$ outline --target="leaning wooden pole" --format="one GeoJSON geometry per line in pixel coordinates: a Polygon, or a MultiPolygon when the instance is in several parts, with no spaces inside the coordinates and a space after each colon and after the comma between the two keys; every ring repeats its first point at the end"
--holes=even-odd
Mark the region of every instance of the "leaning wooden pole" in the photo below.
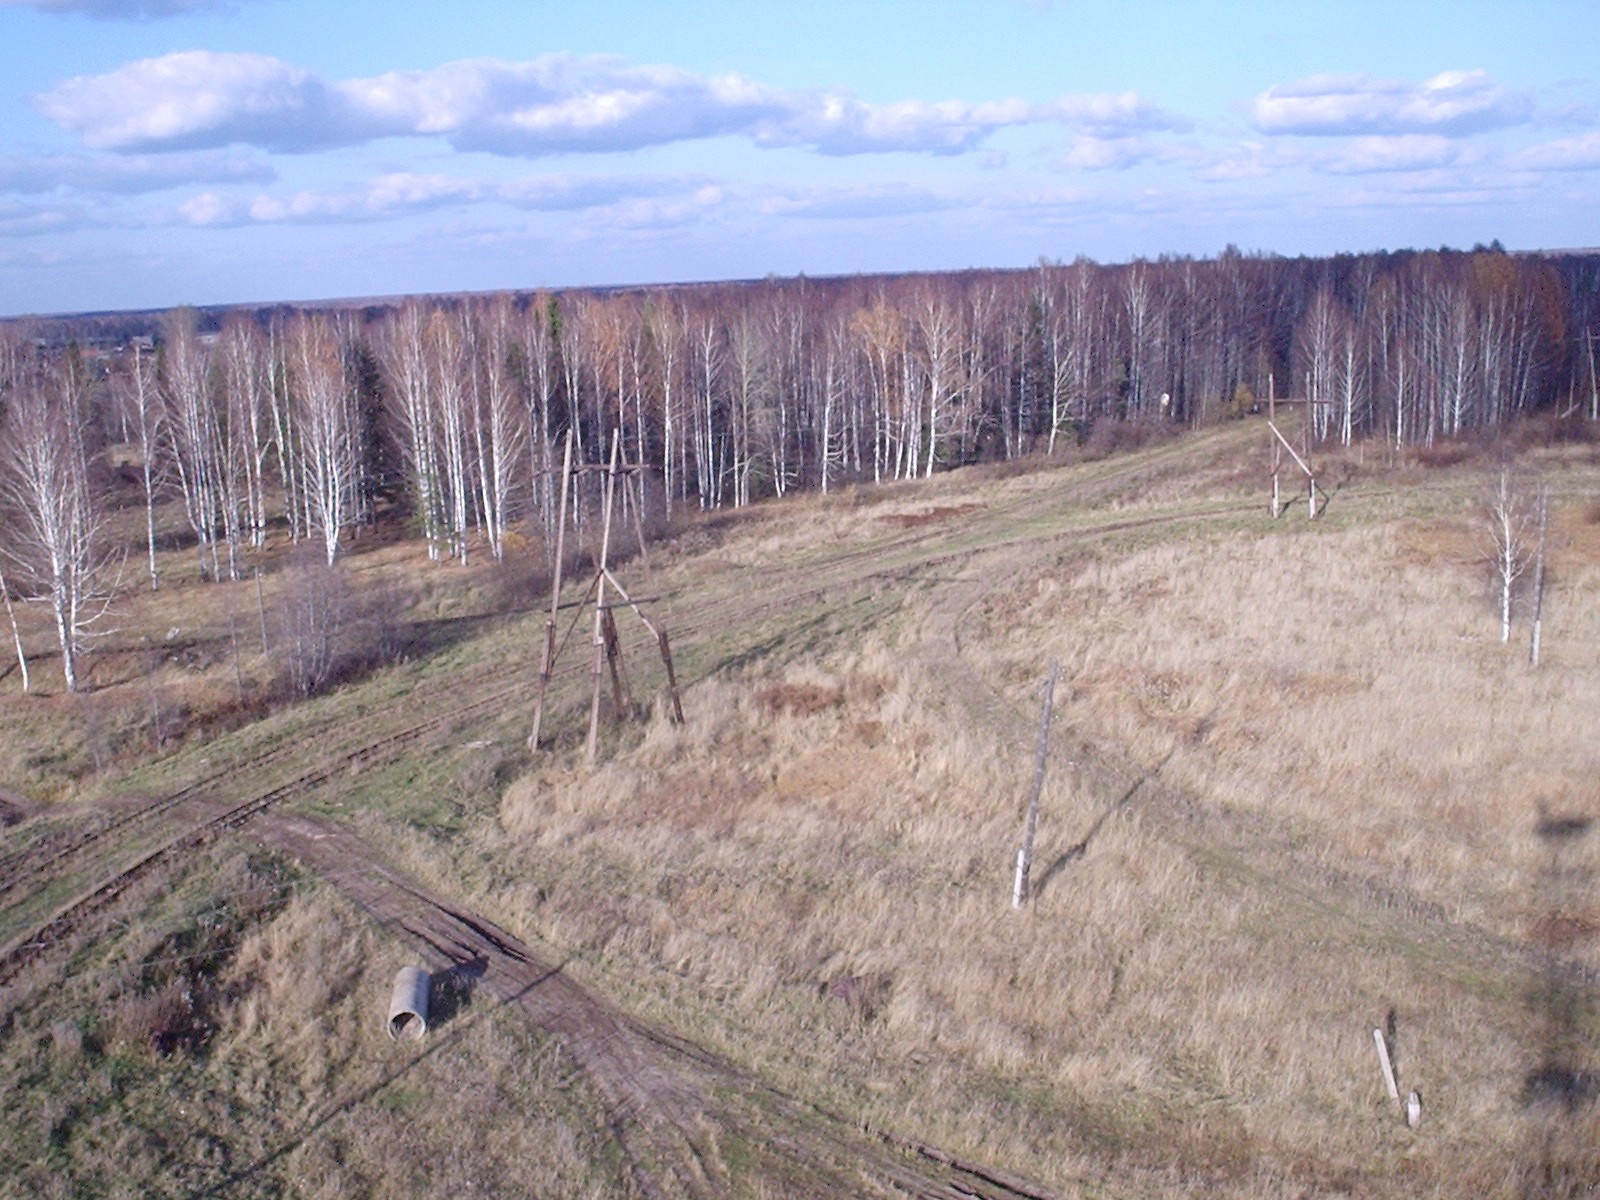
{"type": "Polygon", "coordinates": [[[551,596],[551,610],[546,622],[544,652],[531,731],[527,742],[530,752],[537,752],[546,697],[552,677],[556,654],[556,627],[559,609],[564,561],[564,546],[573,439],[570,429],[565,440],[557,528],[557,539],[551,596]]]}
{"type": "Polygon", "coordinates": [[[622,651],[620,637],[614,614],[614,606],[606,606],[603,610],[603,634],[606,645],[606,656],[611,678],[613,720],[618,719],[631,710],[632,703],[622,651]]]}
{"type": "Polygon", "coordinates": [[[658,644],[666,672],[672,709],[673,722],[678,725],[682,725],[684,721],[680,692],[667,633],[664,628],[657,631],[658,644]]]}
{"type": "Polygon", "coordinates": [[[1013,908],[1019,908],[1028,897],[1028,885],[1041,795],[1045,774],[1053,709],[1053,697],[1060,664],[1053,663],[1048,677],[1045,683],[1032,789],[1024,827],[1022,844],[1017,856],[1013,895],[1013,908]]]}
{"type": "Polygon", "coordinates": [[[608,569],[605,574],[613,589],[621,595],[624,604],[631,608],[641,622],[656,638],[666,672],[672,709],[673,722],[680,725],[684,723],[681,696],[667,632],[664,627],[659,628],[651,621],[635,598],[631,597],[622,584],[608,569]]]}
{"type": "Polygon", "coordinates": [[[620,449],[620,429],[614,432],[609,470],[606,475],[604,493],[602,535],[597,577],[595,624],[593,635],[593,656],[591,710],[586,745],[586,763],[592,766],[596,757],[603,674],[606,660],[606,645],[603,622],[605,611],[605,591],[616,476],[620,449]]]}

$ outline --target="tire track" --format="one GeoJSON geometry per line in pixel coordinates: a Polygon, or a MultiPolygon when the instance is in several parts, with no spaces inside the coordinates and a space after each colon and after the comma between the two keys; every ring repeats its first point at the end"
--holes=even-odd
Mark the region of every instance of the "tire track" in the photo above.
{"type": "Polygon", "coordinates": [[[503,1003],[517,1005],[533,1024],[556,1039],[582,1070],[605,1108],[607,1126],[625,1153],[634,1184],[643,1196],[708,1198],[775,1185],[785,1195],[930,1200],[1048,1200],[1054,1195],[1036,1183],[965,1160],[914,1139],[859,1128],[847,1119],[799,1101],[725,1059],[630,1016],[571,977],[555,959],[490,921],[431,893],[384,863],[350,830],[316,817],[273,813],[255,826],[262,843],[294,857],[395,935],[412,942],[437,968],[459,968],[503,1003]]]}
{"type": "MultiPolygon", "coordinates": [[[[38,870],[24,873],[28,879],[61,872],[64,863],[75,857],[81,859],[116,834],[125,846],[134,831],[149,828],[162,816],[183,809],[176,830],[156,830],[157,844],[137,852],[134,858],[56,907],[44,921],[0,948],[0,985],[10,981],[18,971],[114,902],[130,886],[184,852],[204,844],[287,799],[309,792],[336,774],[392,761],[413,743],[440,728],[495,708],[517,691],[514,687],[438,713],[375,740],[361,741],[351,749],[327,757],[267,790],[249,792],[243,799],[227,797],[228,786],[242,776],[239,768],[217,773],[128,814],[104,828],[80,834],[73,843],[43,858],[38,870]]],[[[257,762],[278,761],[291,756],[297,748],[289,745],[258,757],[257,762]]],[[[12,883],[13,892],[23,879],[12,883]]]]}

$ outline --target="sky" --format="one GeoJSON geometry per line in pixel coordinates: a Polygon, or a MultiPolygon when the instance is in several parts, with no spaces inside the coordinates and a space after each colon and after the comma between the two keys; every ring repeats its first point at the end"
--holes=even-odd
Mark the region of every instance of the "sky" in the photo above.
{"type": "Polygon", "coordinates": [[[691,0],[0,0],[0,315],[492,290],[1031,265],[1086,256],[1103,262],[1238,249],[1291,255],[1488,243],[1524,250],[1599,246],[1600,0],[1318,0],[691,0]]]}

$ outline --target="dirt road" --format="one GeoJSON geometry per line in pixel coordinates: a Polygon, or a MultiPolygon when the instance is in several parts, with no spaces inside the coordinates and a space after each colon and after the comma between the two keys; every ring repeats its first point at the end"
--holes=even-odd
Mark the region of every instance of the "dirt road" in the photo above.
{"type": "Polygon", "coordinates": [[[843,1119],[786,1096],[727,1061],[630,1017],[566,974],[560,963],[486,919],[424,889],[377,859],[350,830],[312,816],[265,813],[250,826],[251,837],[292,856],[350,899],[394,935],[412,941],[435,970],[452,968],[500,1002],[520,1008],[534,1025],[560,1042],[605,1104],[609,1129],[624,1149],[634,1185],[643,1197],[712,1197],[731,1193],[812,1197],[916,1197],[928,1200],[1043,1200],[1051,1194],[1041,1187],[904,1138],[860,1130],[843,1119]]]}

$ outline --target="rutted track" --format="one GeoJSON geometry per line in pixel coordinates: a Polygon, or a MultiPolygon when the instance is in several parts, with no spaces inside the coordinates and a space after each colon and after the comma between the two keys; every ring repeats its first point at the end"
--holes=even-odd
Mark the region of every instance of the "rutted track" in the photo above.
{"type": "MultiPolygon", "coordinates": [[[[238,780],[258,778],[284,763],[306,758],[304,743],[290,739],[254,754],[218,766],[176,790],[156,798],[138,800],[100,820],[58,830],[0,857],[0,906],[12,902],[11,897],[29,883],[59,874],[86,850],[109,839],[131,840],[164,816],[200,800],[237,789],[238,780]]],[[[339,722],[336,733],[341,741],[358,747],[336,759],[345,764],[380,750],[390,738],[412,739],[442,723],[437,716],[394,734],[396,715],[393,709],[339,722]]],[[[453,711],[456,715],[515,698],[518,689],[515,684],[453,711]]],[[[401,704],[410,709],[438,703],[437,689],[425,684],[403,698],[401,704]]],[[[515,663],[485,671],[480,680],[489,685],[518,672],[515,663]]]]}
{"type": "Polygon", "coordinates": [[[882,1197],[909,1196],[924,1200],[1046,1200],[1051,1194],[1039,1185],[959,1158],[912,1139],[856,1128],[851,1122],[786,1095],[721,1057],[639,1021],[613,1006],[564,973],[558,962],[485,918],[443,900],[382,863],[349,831],[313,817],[272,814],[257,825],[264,842],[297,858],[385,926],[416,943],[438,968],[471,964],[480,985],[504,1003],[518,1005],[535,1025],[555,1038],[579,1065],[604,1105],[608,1128],[624,1149],[633,1184],[644,1197],[725,1195],[730,1185],[777,1184],[785,1195],[882,1197]],[[738,1155],[723,1153],[737,1143],[738,1155]]]}
{"type": "MultiPolygon", "coordinates": [[[[0,906],[15,907],[63,874],[88,866],[100,848],[126,849],[146,842],[146,848],[107,868],[100,878],[57,908],[38,926],[0,946],[0,984],[95,911],[105,908],[132,883],[172,858],[290,797],[310,791],[335,773],[390,760],[412,743],[443,726],[530,700],[536,684],[531,663],[507,662],[480,672],[475,681],[476,698],[460,704],[442,692],[459,690],[459,684],[420,687],[403,698],[403,708],[431,710],[433,714],[395,730],[396,713],[392,708],[302,735],[212,770],[165,796],[138,801],[105,819],[53,832],[0,858],[0,906]],[[348,748],[321,755],[316,764],[265,790],[230,801],[221,798],[238,792],[242,781],[253,787],[280,766],[305,757],[305,742],[332,735],[348,748]],[[489,691],[483,689],[508,678],[514,681],[489,691]]],[[[806,577],[789,589],[768,589],[762,604],[752,605],[736,596],[696,609],[695,620],[677,630],[681,639],[697,638],[727,621],[736,611],[745,618],[785,610],[818,588],[814,578],[806,577]]],[[[869,562],[888,549],[904,551],[936,537],[936,530],[880,542],[830,563],[835,570],[869,562]]],[[[558,666],[554,681],[570,680],[591,670],[583,656],[569,656],[558,666]]],[[[630,652],[641,653],[648,647],[639,640],[630,652]]]]}
{"type": "Polygon", "coordinates": [[[64,940],[72,929],[114,901],[129,886],[184,851],[206,843],[220,833],[239,826],[286,799],[310,791],[335,774],[392,760],[411,744],[439,728],[492,709],[525,690],[516,685],[462,704],[371,740],[358,739],[354,748],[323,757],[313,766],[268,789],[231,800],[224,798],[231,784],[304,751],[300,746],[284,745],[185,786],[182,790],[132,809],[99,828],[76,830],[68,843],[51,846],[33,862],[15,866],[28,852],[12,855],[13,869],[3,885],[11,893],[28,880],[38,881],[63,870],[92,849],[114,838],[126,844],[136,832],[158,840],[108,875],[56,908],[49,918],[32,931],[9,941],[0,951],[0,985],[54,943],[64,940]],[[173,813],[175,829],[159,830],[159,818],[173,813]]]}
{"type": "MultiPolygon", "coordinates": [[[[908,567],[924,567],[966,557],[966,550],[918,557],[916,549],[946,540],[947,532],[936,523],[832,549],[798,564],[755,572],[762,579],[761,600],[753,603],[741,589],[694,607],[692,617],[669,628],[681,645],[726,626],[735,615],[746,621],[785,611],[808,598],[822,601],[834,590],[902,576],[908,567]]],[[[193,800],[228,788],[238,779],[259,773],[304,752],[301,745],[283,743],[218,768],[164,796],[132,805],[100,822],[63,828],[0,857],[0,907],[27,883],[57,874],[85,849],[110,837],[135,835],[138,829],[193,800]]],[[[457,716],[531,698],[535,668],[531,660],[506,662],[480,670],[474,681],[478,691],[515,676],[513,683],[456,710],[457,716]]],[[[1000,527],[1035,510],[1061,508],[1064,496],[1041,489],[987,507],[973,519],[1000,527]]],[[[371,744],[349,752],[342,761],[349,762],[393,735],[386,732],[395,722],[393,710],[339,722],[339,737],[347,743],[371,738],[371,744]]],[[[1136,471],[1132,465],[1115,461],[1090,480],[1076,482],[1068,498],[1078,503],[1090,499],[1136,471]]],[[[1094,536],[1140,525],[1166,523],[1182,516],[1116,520],[1111,524],[1078,526],[1061,532],[1066,536],[1094,536]]],[[[589,663],[569,654],[559,666],[555,678],[563,681],[588,672],[589,663]]],[[[434,703],[443,689],[423,684],[402,700],[409,707],[434,703]]],[[[654,646],[635,637],[627,647],[631,655],[648,654],[654,646]]],[[[864,522],[878,519],[873,508],[861,509],[864,522]]],[[[536,610],[519,614],[519,619],[542,615],[536,610]]],[[[1175,443],[1162,452],[1171,454],[1182,443],[1175,443]]],[[[741,571],[740,579],[751,578],[752,571],[741,571]]]]}
{"type": "MultiPolygon", "coordinates": [[[[183,850],[196,846],[290,797],[308,792],[338,772],[389,760],[418,739],[447,724],[531,700],[537,682],[532,659],[486,667],[474,677],[474,700],[456,703],[457,682],[420,685],[398,702],[402,710],[434,710],[431,715],[394,728],[406,716],[390,708],[313,730],[217,768],[159,798],[137,802],[103,821],[61,829],[0,858],[0,907],[21,905],[57,877],[89,866],[100,847],[126,849],[122,860],[104,865],[100,878],[54,909],[41,924],[0,946],[0,984],[91,914],[106,907],[131,884],[183,850]],[[322,753],[315,764],[266,789],[256,791],[265,775],[305,754],[305,745],[331,736],[345,748],[322,753]]],[[[935,522],[837,547],[780,568],[761,571],[760,601],[752,601],[741,586],[694,606],[691,618],[670,630],[681,646],[733,623],[746,624],[888,580],[904,580],[910,573],[971,558],[978,550],[948,548],[949,530],[935,522]]],[[[973,515],[973,523],[993,531],[982,543],[985,552],[1020,543],[1039,547],[1100,537],[1120,531],[1198,519],[1190,509],[1143,516],[1112,512],[1053,531],[1006,535],[1007,526],[1042,512],[1060,512],[1067,503],[1098,499],[1136,469],[1131,463],[1114,463],[1089,480],[1060,491],[1042,487],[990,505],[973,515]]],[[[588,655],[568,655],[559,662],[553,683],[589,673],[588,655]]],[[[631,637],[629,656],[653,652],[653,644],[631,637]]],[[[1251,506],[1241,503],[1210,510],[1210,515],[1244,512],[1251,506]]],[[[1181,442],[1156,453],[1177,458],[1181,442]]],[[[863,509],[863,520],[876,521],[874,509],[863,509]]]]}
{"type": "MultiPolygon", "coordinates": [[[[969,1164],[914,1140],[862,1133],[843,1120],[781,1094],[737,1067],[633,1020],[582,988],[509,934],[379,868],[347,832],[275,814],[259,825],[273,843],[292,851],[382,919],[394,921],[446,963],[484,957],[493,968],[485,984],[555,1034],[595,1080],[643,1195],[717,1195],[726,1182],[714,1135],[762,1148],[756,1159],[774,1180],[807,1179],[806,1194],[909,1195],[928,1198],[1045,1196],[1037,1186],[969,1164]]],[[[268,813],[287,799],[309,793],[336,775],[389,761],[435,730],[530,699],[536,683],[532,661],[520,657],[477,673],[471,701],[455,702],[460,684],[422,685],[388,709],[306,731],[293,740],[219,767],[164,797],[135,806],[98,826],[63,831],[0,860],[0,901],[73,870],[95,868],[100,846],[120,845],[125,857],[107,865],[100,878],[57,907],[38,927],[0,949],[0,984],[110,906],[133,884],[190,850],[268,813]],[[295,760],[323,738],[338,742],[305,768],[295,760]]],[[[671,632],[681,644],[793,611],[797,605],[838,599],[951,562],[983,561],[970,539],[1019,553],[1023,544],[1037,552],[1134,528],[1198,520],[1189,508],[1141,514],[1078,511],[1079,519],[1043,530],[1007,534],[1009,524],[1061,511],[1077,490],[1040,488],[986,508],[964,527],[960,544],[939,521],[883,535],[870,509],[862,514],[874,530],[859,540],[760,573],[760,601],[748,600],[735,572],[671,632]]],[[[572,655],[557,673],[563,681],[588,673],[587,655],[572,655]]],[[[1208,513],[1244,511],[1243,502],[1208,513]]]]}

